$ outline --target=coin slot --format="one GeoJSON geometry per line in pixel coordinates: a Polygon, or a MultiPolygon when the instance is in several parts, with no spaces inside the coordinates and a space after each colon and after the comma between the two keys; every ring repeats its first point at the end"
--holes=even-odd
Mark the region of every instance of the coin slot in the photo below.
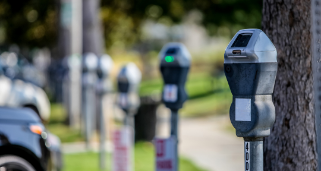
{"type": "Polygon", "coordinates": [[[233,50],[232,53],[235,54],[239,54],[240,55],[241,54],[241,50],[233,50]]]}

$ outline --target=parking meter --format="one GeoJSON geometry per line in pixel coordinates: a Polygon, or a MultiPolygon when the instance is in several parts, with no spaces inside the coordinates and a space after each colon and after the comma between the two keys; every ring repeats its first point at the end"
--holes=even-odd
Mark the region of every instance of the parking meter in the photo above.
{"type": "Polygon", "coordinates": [[[97,86],[97,90],[100,95],[101,95],[109,91],[111,91],[112,88],[111,81],[109,78],[110,73],[113,65],[113,61],[111,57],[109,55],[105,54],[106,55],[103,55],[99,58],[98,63],[97,73],[98,79],[99,80],[97,86]]]}
{"type": "Polygon", "coordinates": [[[98,61],[97,56],[93,53],[88,53],[84,55],[83,60],[83,90],[84,94],[83,96],[84,115],[85,130],[86,142],[87,149],[91,148],[90,147],[90,139],[92,135],[93,130],[95,127],[96,110],[96,105],[95,101],[96,97],[96,87],[97,75],[96,71],[98,66],[98,61]]]}
{"type": "Polygon", "coordinates": [[[275,80],[277,72],[277,51],[273,44],[263,31],[257,29],[246,29],[238,31],[225,50],[224,59],[224,71],[230,88],[233,95],[233,101],[230,108],[230,119],[232,124],[236,130],[236,135],[239,137],[244,137],[245,145],[245,170],[248,171],[252,170],[259,171],[263,171],[263,137],[270,136],[270,130],[275,120],[275,109],[272,100],[272,95],[274,88],[275,80]]]}
{"type": "Polygon", "coordinates": [[[163,47],[159,55],[160,57],[160,70],[162,74],[162,77],[164,81],[164,86],[163,90],[162,101],[164,102],[165,106],[173,110],[177,110],[181,108],[183,104],[188,98],[187,94],[185,90],[185,85],[190,65],[190,59],[191,57],[188,51],[184,45],[180,43],[169,43],[163,47]]]}
{"type": "Polygon", "coordinates": [[[160,69],[164,83],[162,95],[162,100],[166,107],[171,110],[171,137],[175,139],[176,141],[174,149],[175,151],[176,162],[175,169],[178,170],[178,146],[177,148],[178,142],[178,109],[182,108],[183,104],[188,98],[185,88],[185,84],[187,79],[188,72],[190,67],[191,56],[186,48],[183,44],[179,43],[169,43],[164,46],[160,52],[159,56],[160,60],[160,69]]]}
{"type": "Polygon", "coordinates": [[[138,90],[141,79],[141,73],[140,71],[134,63],[128,63],[127,65],[123,66],[117,78],[118,91],[119,91],[118,103],[121,109],[122,109],[129,115],[133,115],[136,111],[138,108],[140,104],[140,100],[137,92],[138,90]]]}
{"type": "MultiPolygon", "coordinates": [[[[141,72],[134,63],[128,63],[122,67],[118,75],[117,79],[118,91],[119,91],[118,102],[119,107],[125,112],[124,122],[124,126],[120,132],[123,135],[120,137],[127,137],[123,140],[123,144],[127,144],[127,147],[123,145],[123,148],[128,148],[128,153],[125,154],[128,155],[132,154],[135,134],[135,127],[134,116],[140,104],[140,100],[137,92],[139,87],[139,84],[141,80],[141,72]]],[[[130,156],[126,156],[124,160],[127,165],[122,167],[131,168],[131,162],[132,160],[130,156]]],[[[113,156],[121,155],[119,151],[113,156]]],[[[119,144],[116,140],[115,144],[116,148],[119,144]]],[[[123,152],[122,155],[125,155],[123,152]]]]}
{"type": "Polygon", "coordinates": [[[113,61],[109,55],[106,54],[101,56],[98,60],[98,64],[97,73],[98,79],[96,87],[96,90],[99,107],[98,106],[99,112],[98,111],[99,118],[99,124],[100,142],[99,149],[100,147],[99,163],[100,167],[102,170],[106,169],[106,157],[105,152],[106,154],[105,143],[106,135],[105,130],[105,126],[104,109],[103,111],[104,105],[104,98],[105,94],[111,91],[112,85],[111,87],[111,82],[109,78],[113,63],[113,61]]]}

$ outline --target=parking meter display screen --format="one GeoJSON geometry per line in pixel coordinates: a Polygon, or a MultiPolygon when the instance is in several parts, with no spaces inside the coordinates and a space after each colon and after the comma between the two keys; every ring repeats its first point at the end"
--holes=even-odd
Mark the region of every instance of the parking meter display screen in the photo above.
{"type": "Polygon", "coordinates": [[[177,48],[169,48],[166,52],[165,54],[167,55],[171,55],[178,54],[176,53],[180,50],[177,48]]]}
{"type": "Polygon", "coordinates": [[[166,62],[168,62],[169,63],[174,61],[174,56],[173,55],[177,54],[179,50],[178,48],[170,48],[166,51],[165,55],[166,54],[165,58],[164,58],[166,62]]]}
{"type": "Polygon", "coordinates": [[[252,35],[252,33],[247,33],[245,34],[239,34],[235,40],[231,47],[246,47],[252,35]]]}

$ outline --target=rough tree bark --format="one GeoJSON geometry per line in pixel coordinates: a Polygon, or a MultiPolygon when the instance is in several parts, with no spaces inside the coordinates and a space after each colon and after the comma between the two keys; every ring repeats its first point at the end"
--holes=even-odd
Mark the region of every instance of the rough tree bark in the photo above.
{"type": "Polygon", "coordinates": [[[311,54],[311,35],[310,31],[311,25],[311,18],[310,16],[311,0],[263,0],[263,10],[262,29],[269,37],[276,47],[278,52],[278,74],[276,80],[274,95],[273,99],[276,111],[276,121],[269,137],[265,138],[264,145],[264,170],[269,171],[307,171],[316,170],[317,163],[316,154],[316,147],[314,112],[313,93],[313,84],[311,54]]]}

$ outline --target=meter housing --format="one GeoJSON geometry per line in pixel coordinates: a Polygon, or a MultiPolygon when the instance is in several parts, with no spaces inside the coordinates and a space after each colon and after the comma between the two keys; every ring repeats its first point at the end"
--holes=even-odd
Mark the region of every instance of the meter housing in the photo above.
{"type": "Polygon", "coordinates": [[[117,82],[119,94],[118,99],[118,103],[121,108],[128,113],[129,110],[130,112],[129,113],[133,113],[136,111],[140,104],[140,100],[138,96],[138,92],[139,84],[141,80],[141,73],[140,71],[134,63],[129,63],[122,67],[122,68],[119,73],[117,78],[117,82]]]}
{"type": "Polygon", "coordinates": [[[233,101],[230,108],[230,119],[232,124],[236,130],[236,135],[239,137],[246,137],[250,138],[265,137],[270,135],[270,129],[275,121],[275,109],[272,98],[277,70],[277,51],[273,44],[263,31],[256,29],[244,29],[237,32],[225,50],[224,59],[224,71],[230,88],[233,95],[233,101]]]}
{"type": "Polygon", "coordinates": [[[164,82],[164,86],[162,94],[162,101],[164,102],[165,106],[171,109],[176,110],[181,109],[183,104],[188,98],[185,88],[185,84],[187,79],[187,75],[190,67],[191,56],[187,49],[183,44],[179,43],[167,43],[162,49],[159,55],[160,61],[160,69],[164,82]]]}

